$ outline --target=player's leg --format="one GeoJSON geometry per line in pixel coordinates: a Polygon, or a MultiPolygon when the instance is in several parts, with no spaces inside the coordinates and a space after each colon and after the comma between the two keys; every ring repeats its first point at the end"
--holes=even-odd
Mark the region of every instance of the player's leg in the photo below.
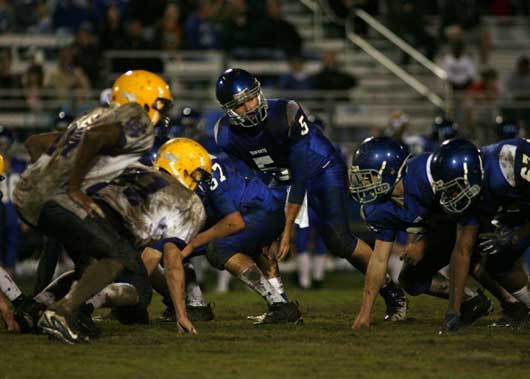
{"type": "Polygon", "coordinates": [[[309,249],[309,243],[310,228],[301,228],[297,226],[296,228],[295,243],[297,253],[296,257],[298,280],[298,284],[301,288],[306,289],[311,288],[311,255],[309,249]]]}
{"type": "Polygon", "coordinates": [[[108,285],[113,282],[117,275],[125,269],[134,272],[139,269],[138,264],[134,257],[138,253],[121,217],[104,203],[100,203],[106,215],[105,219],[88,217],[83,220],[52,201],[43,206],[38,226],[45,234],[61,241],[67,250],[82,250],[84,256],[90,256],[98,260],[89,266],[83,273],[78,282],[63,299],[50,306],[39,320],[39,325],[46,332],[68,343],[75,343],[86,339],[77,324],[76,320],[77,312],[84,303],[108,285]]]}
{"type": "Polygon", "coordinates": [[[326,256],[327,249],[324,242],[317,229],[315,229],[313,234],[314,248],[313,252],[312,273],[312,287],[316,289],[322,288],[325,274],[326,256]]]}

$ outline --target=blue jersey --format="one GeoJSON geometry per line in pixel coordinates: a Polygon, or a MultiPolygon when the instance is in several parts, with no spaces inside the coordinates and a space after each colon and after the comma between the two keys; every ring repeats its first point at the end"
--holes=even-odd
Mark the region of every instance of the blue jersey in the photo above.
{"type": "Polygon", "coordinates": [[[530,206],[530,142],[524,139],[516,138],[481,147],[481,153],[483,160],[484,178],[478,210],[484,214],[494,216],[501,208],[505,208],[515,203],[530,206]]]}
{"type": "MultiPolygon", "coordinates": [[[[403,179],[404,195],[402,199],[392,199],[382,203],[366,204],[361,208],[363,217],[368,225],[376,234],[377,239],[389,242],[394,242],[398,231],[406,231],[410,233],[418,233],[424,228],[428,219],[433,215],[442,213],[437,196],[435,196],[432,186],[433,182],[429,169],[431,154],[425,153],[409,160],[406,164],[406,169],[403,179]]],[[[457,222],[464,225],[477,224],[477,220],[474,216],[466,214],[458,218],[457,222]]]]}
{"type": "Polygon", "coordinates": [[[307,117],[301,107],[294,101],[283,99],[269,99],[268,104],[268,112],[267,117],[260,125],[250,128],[246,128],[230,124],[228,116],[221,117],[216,126],[214,134],[216,142],[220,149],[233,156],[244,161],[248,165],[286,184],[290,184],[289,202],[301,204],[311,179],[317,177],[333,160],[340,159],[339,154],[331,143],[322,133],[320,129],[308,121],[307,117]]]}
{"type": "Polygon", "coordinates": [[[204,185],[197,186],[197,191],[202,200],[205,205],[209,220],[213,218],[216,222],[230,214],[238,211],[244,214],[256,208],[266,209],[274,211],[283,209],[285,198],[285,192],[272,190],[264,182],[259,179],[258,175],[242,162],[232,158],[223,153],[212,159],[212,180],[208,188],[204,188],[204,185]]]}

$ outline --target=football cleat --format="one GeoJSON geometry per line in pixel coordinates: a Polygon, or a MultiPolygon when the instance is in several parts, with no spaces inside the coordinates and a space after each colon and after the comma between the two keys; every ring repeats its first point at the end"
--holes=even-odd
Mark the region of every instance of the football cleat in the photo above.
{"type": "Polygon", "coordinates": [[[77,321],[78,321],[79,326],[84,334],[86,334],[90,338],[97,338],[102,334],[101,329],[96,326],[92,318],[93,308],[86,304],[81,307],[79,312],[77,321]]]}
{"type": "Polygon", "coordinates": [[[269,309],[262,319],[256,321],[253,325],[278,324],[288,323],[299,324],[303,324],[303,318],[298,308],[298,304],[295,302],[287,302],[285,303],[275,303],[269,306],[269,309]]]}
{"type": "MultiPolygon", "coordinates": [[[[186,308],[187,314],[190,321],[212,321],[215,317],[213,312],[213,308],[211,302],[206,305],[202,306],[195,306],[187,305],[186,308]]],[[[174,308],[171,306],[167,306],[163,313],[159,318],[160,321],[165,322],[176,322],[176,317],[174,308]]]]}
{"type": "Polygon", "coordinates": [[[480,318],[487,315],[493,311],[493,305],[490,299],[483,293],[482,289],[479,289],[477,295],[462,303],[460,310],[461,315],[460,317],[463,324],[471,325],[475,322],[480,318]]]}
{"type": "Polygon", "coordinates": [[[500,318],[490,325],[492,327],[515,327],[530,323],[530,311],[528,307],[524,304],[520,302],[515,302],[511,303],[503,304],[502,315],[500,318]]]}
{"type": "Polygon", "coordinates": [[[59,313],[55,310],[49,310],[44,311],[38,321],[38,325],[39,330],[48,335],[65,343],[72,344],[87,342],[89,338],[81,332],[81,328],[73,317],[59,313]]]}
{"type": "Polygon", "coordinates": [[[387,285],[380,290],[380,295],[384,298],[386,306],[386,310],[384,320],[387,321],[401,321],[405,320],[407,316],[408,306],[408,301],[403,290],[390,281],[387,285]]]}
{"type": "Polygon", "coordinates": [[[195,306],[187,305],[186,308],[188,317],[190,321],[210,321],[214,320],[214,316],[213,309],[210,302],[206,305],[202,306],[195,306]]]}
{"type": "Polygon", "coordinates": [[[37,333],[37,322],[40,316],[46,307],[46,306],[36,301],[32,298],[26,298],[19,306],[15,308],[14,317],[21,329],[21,333],[37,333]]]}

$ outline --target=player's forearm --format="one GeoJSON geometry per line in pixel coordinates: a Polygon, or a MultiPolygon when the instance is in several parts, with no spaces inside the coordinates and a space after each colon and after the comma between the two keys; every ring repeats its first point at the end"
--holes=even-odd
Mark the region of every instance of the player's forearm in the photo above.
{"type": "Polygon", "coordinates": [[[51,132],[47,133],[42,133],[30,136],[25,142],[24,144],[30,156],[31,162],[35,162],[45,151],[49,149],[52,144],[56,141],[60,134],[59,132],[51,132]]]}
{"type": "Polygon", "coordinates": [[[214,225],[208,229],[200,233],[190,241],[189,246],[190,244],[193,248],[197,248],[207,244],[213,241],[238,232],[244,229],[246,226],[242,216],[240,212],[236,211],[228,215],[219,221],[214,225]]]}
{"type": "Polygon", "coordinates": [[[177,318],[186,317],[185,294],[185,274],[180,250],[172,243],[166,243],[164,246],[164,261],[166,281],[176,313],[177,318]]]}
{"type": "Polygon", "coordinates": [[[301,204],[292,203],[288,202],[286,207],[285,214],[286,221],[285,222],[285,229],[289,228],[289,229],[293,227],[295,221],[301,208],[301,204]]]}
{"type": "Polygon", "coordinates": [[[361,309],[359,313],[368,316],[370,315],[374,304],[380,290],[384,283],[389,258],[392,247],[392,243],[380,241],[378,239],[373,253],[370,259],[365,277],[365,282],[361,309]]]}
{"type": "Polygon", "coordinates": [[[460,314],[460,308],[463,298],[463,294],[469,271],[470,263],[470,254],[461,248],[455,247],[452,253],[450,263],[450,282],[449,305],[449,310],[457,314],[460,314]]]}

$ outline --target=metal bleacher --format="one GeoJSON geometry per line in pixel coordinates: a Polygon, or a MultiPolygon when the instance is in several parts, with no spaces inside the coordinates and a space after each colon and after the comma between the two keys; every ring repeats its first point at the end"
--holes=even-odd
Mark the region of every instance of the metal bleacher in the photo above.
{"type": "MultiPolygon", "coordinates": [[[[342,142],[353,142],[366,135],[371,128],[385,126],[390,114],[398,109],[410,115],[412,131],[423,131],[432,121],[433,117],[443,111],[368,54],[346,38],[337,36],[336,27],[330,28],[330,22],[314,0],[284,0],[282,6],[286,18],[295,24],[303,37],[306,60],[304,69],[309,75],[320,68],[319,57],[321,53],[331,50],[336,52],[341,69],[354,75],[359,79],[359,86],[353,90],[344,92],[305,91],[301,93],[276,91],[272,88],[265,88],[267,96],[293,97],[301,101],[304,107],[322,117],[328,124],[335,140],[342,142]]],[[[120,72],[113,70],[113,60],[127,57],[160,59],[163,69],[162,74],[170,81],[177,106],[194,105],[204,110],[217,107],[214,96],[215,80],[225,67],[242,67],[261,76],[278,76],[288,72],[287,61],[274,59],[248,60],[232,59],[217,51],[196,52],[186,51],[169,52],[153,51],[107,51],[104,58],[105,76],[109,85],[120,72]]],[[[37,54],[41,58],[45,71],[49,72],[56,64],[57,51],[72,41],[71,37],[52,35],[6,35],[0,36],[0,47],[11,49],[13,54],[13,72],[22,74],[37,54]]],[[[510,70],[521,51],[530,51],[530,38],[527,19],[512,17],[501,22],[494,18],[487,18],[484,25],[490,29],[493,36],[494,46],[491,62],[503,75],[510,70]]],[[[66,105],[53,98],[53,92],[43,91],[46,99],[40,112],[28,112],[25,106],[25,91],[7,91],[0,89],[0,125],[21,128],[49,128],[56,109],[66,105]]],[[[407,72],[435,93],[443,94],[443,84],[421,65],[412,64],[407,67],[407,72]]],[[[396,62],[402,51],[376,33],[370,33],[365,39],[377,50],[396,62]]],[[[101,88],[94,88],[83,100],[83,104],[66,104],[77,113],[97,104],[101,88]]]]}

